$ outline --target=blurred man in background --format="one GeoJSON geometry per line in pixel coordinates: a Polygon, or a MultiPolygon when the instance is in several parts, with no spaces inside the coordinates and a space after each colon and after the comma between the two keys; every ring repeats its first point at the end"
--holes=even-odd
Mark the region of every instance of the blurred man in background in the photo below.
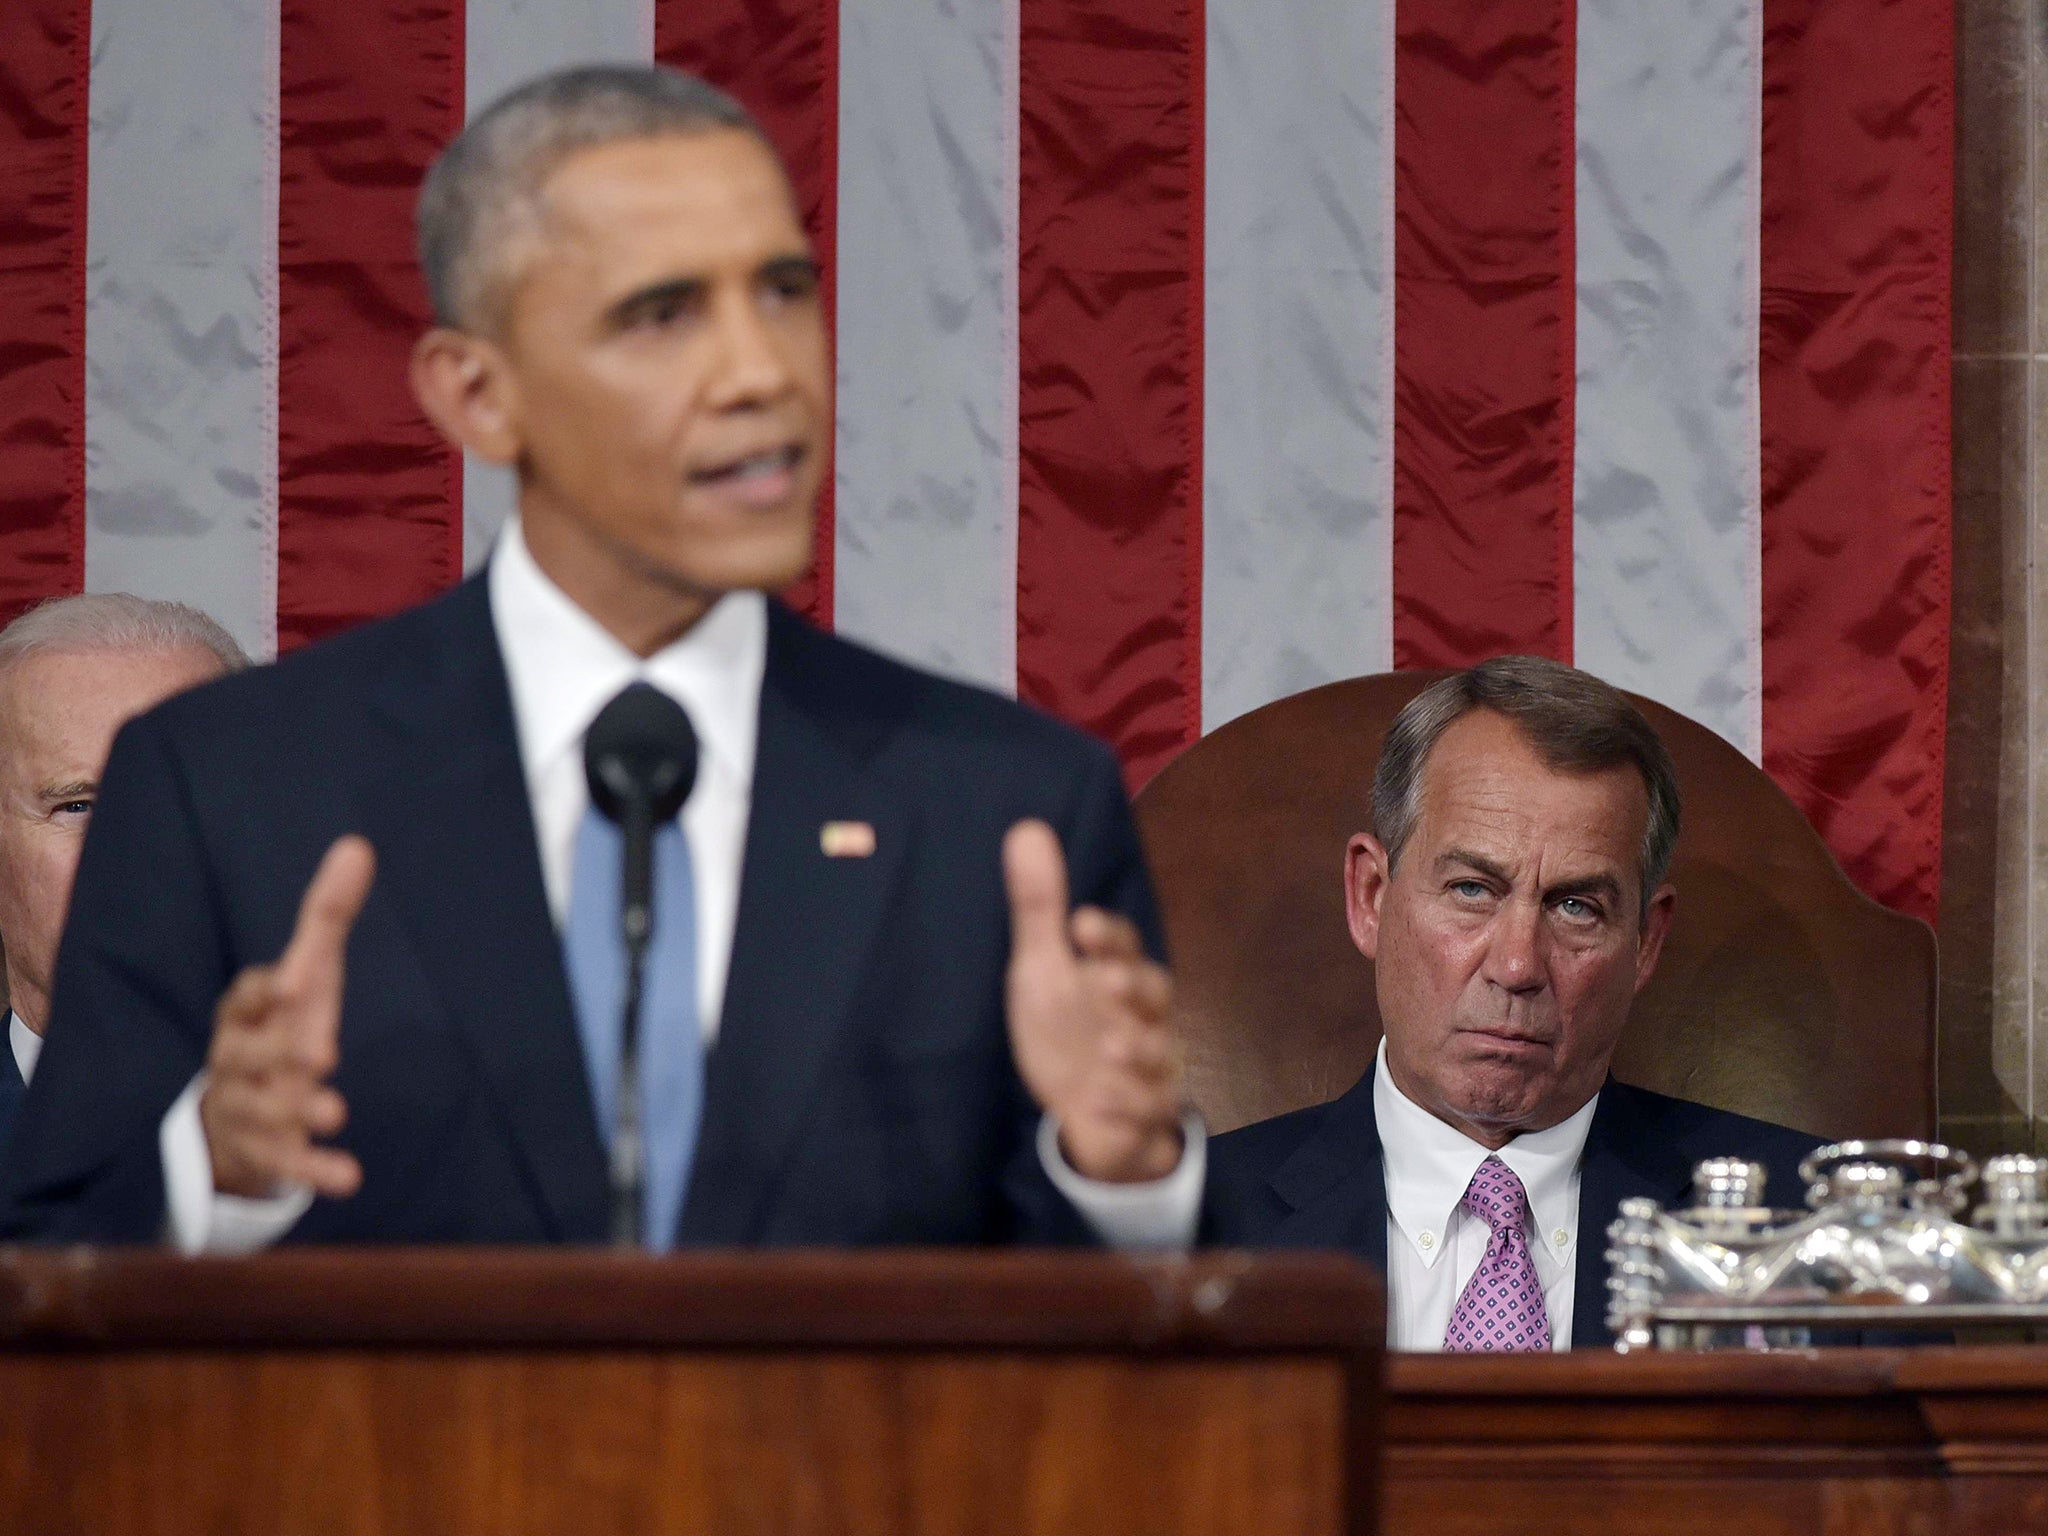
{"type": "Polygon", "coordinates": [[[247,658],[230,635],[205,614],[184,605],[119,594],[95,594],[47,601],[0,630],[0,943],[5,953],[8,1049],[0,1054],[0,1145],[5,1143],[22,1092],[36,1065],[49,1016],[53,971],[80,850],[113,735],[130,717],[185,689],[247,665],[247,658]]]}

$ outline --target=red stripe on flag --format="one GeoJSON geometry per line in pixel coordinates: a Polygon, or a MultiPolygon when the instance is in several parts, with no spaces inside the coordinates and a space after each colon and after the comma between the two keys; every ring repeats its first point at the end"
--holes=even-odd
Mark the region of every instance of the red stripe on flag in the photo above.
{"type": "Polygon", "coordinates": [[[458,578],[461,570],[460,461],[420,413],[407,384],[407,356],[431,317],[414,256],[413,207],[424,170],[462,124],[463,15],[460,3],[421,4],[419,0],[283,0],[280,19],[279,402],[278,634],[281,651],[422,601],[458,578]]]}
{"type": "Polygon", "coordinates": [[[84,345],[87,122],[90,16],[85,0],[14,0],[0,7],[0,623],[44,598],[80,591],[84,572],[84,345]]]}
{"type": "MultiPolygon", "coordinates": [[[[738,97],[757,117],[788,168],[809,235],[825,273],[823,299],[828,319],[835,313],[834,254],[836,246],[838,85],[838,8],[836,0],[656,0],[655,51],[658,61],[698,74],[738,97]]],[[[830,475],[819,497],[812,572],[786,595],[794,606],[829,628],[833,619],[834,508],[830,475]]]]}
{"type": "Polygon", "coordinates": [[[1802,807],[1859,885],[1878,900],[1931,920],[1937,905],[1950,612],[1949,299],[1953,181],[1952,9],[1948,3],[1831,5],[1814,0],[1765,0],[1761,285],[1763,738],[1765,765],[1802,807]]]}
{"type": "Polygon", "coordinates": [[[1406,0],[1397,8],[1395,74],[1395,447],[1393,548],[1394,654],[1397,667],[1464,666],[1504,651],[1571,658],[1571,425],[1574,365],[1575,0],[1453,0],[1425,5],[1406,0]]]}
{"type": "Polygon", "coordinates": [[[1017,564],[1017,663],[1020,695],[1096,732],[1118,746],[1132,783],[1141,783],[1200,731],[1201,239],[1200,177],[1204,12],[1196,0],[1021,0],[1019,280],[1020,501],[1017,564]]]}

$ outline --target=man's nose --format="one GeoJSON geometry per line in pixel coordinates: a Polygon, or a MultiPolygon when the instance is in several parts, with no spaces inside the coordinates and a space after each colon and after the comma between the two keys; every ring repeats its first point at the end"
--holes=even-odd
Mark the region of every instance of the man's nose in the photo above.
{"type": "Polygon", "coordinates": [[[1487,981],[1507,991],[1522,992],[1539,989],[1543,983],[1541,906],[1534,902],[1508,901],[1499,908],[1490,932],[1483,973],[1487,981]]]}
{"type": "Polygon", "coordinates": [[[779,335],[761,312],[752,295],[729,295],[717,310],[716,343],[719,349],[711,392],[712,403],[725,409],[774,399],[791,386],[792,373],[779,335]]]}

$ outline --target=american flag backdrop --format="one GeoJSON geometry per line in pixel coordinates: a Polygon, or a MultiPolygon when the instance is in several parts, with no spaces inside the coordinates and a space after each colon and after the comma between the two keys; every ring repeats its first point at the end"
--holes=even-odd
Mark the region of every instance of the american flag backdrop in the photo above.
{"type": "Polygon", "coordinates": [[[1951,0],[466,0],[5,0],[0,5],[0,616],[52,592],[123,589],[200,603],[260,653],[289,648],[433,594],[482,557],[510,491],[439,445],[407,396],[403,359],[425,316],[409,228],[418,176],[468,112],[539,69],[592,58],[658,58],[709,74],[757,110],[786,154],[832,282],[838,353],[837,469],[803,603],[819,620],[911,659],[1030,698],[1116,741],[1137,784],[1198,735],[1265,701],[1335,677],[1527,649],[1568,659],[1709,723],[1774,773],[1872,896],[1931,918],[1937,894],[1948,618],[1951,0]]]}

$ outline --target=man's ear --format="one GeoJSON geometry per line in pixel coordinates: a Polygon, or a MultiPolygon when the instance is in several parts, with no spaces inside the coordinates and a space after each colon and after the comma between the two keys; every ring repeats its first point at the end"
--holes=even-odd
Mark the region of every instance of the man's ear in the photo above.
{"type": "Polygon", "coordinates": [[[1665,884],[1652,895],[1644,919],[1639,945],[1635,991],[1639,992],[1653,974],[1675,910],[1676,892],[1673,886],[1665,884]]]}
{"type": "Polygon", "coordinates": [[[521,449],[517,387],[505,353],[493,342],[452,328],[434,327],[418,340],[411,355],[409,377],[415,397],[436,428],[453,444],[489,462],[509,466],[515,462],[521,449]]]}
{"type": "Polygon", "coordinates": [[[1391,862],[1383,845],[1370,834],[1360,833],[1352,836],[1347,845],[1345,864],[1345,896],[1347,923],[1355,946],[1369,959],[1376,961],[1379,939],[1381,906],[1392,877],[1391,862]]]}

